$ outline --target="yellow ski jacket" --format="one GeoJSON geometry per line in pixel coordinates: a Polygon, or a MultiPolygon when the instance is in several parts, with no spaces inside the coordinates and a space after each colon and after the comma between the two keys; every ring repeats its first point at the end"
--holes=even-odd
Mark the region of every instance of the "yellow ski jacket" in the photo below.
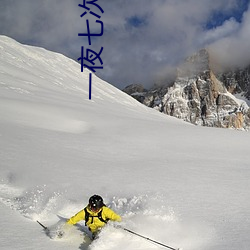
{"type": "MultiPolygon", "coordinates": [[[[95,233],[107,223],[103,222],[109,220],[121,222],[121,217],[112,210],[109,208],[105,206],[103,206],[99,211],[95,212],[91,211],[88,207],[85,208],[89,214],[89,216],[88,221],[85,221],[86,224],[92,233],[95,233]],[[98,217],[98,213],[99,215],[101,210],[101,218],[104,220],[104,221],[100,220],[98,217]]],[[[73,225],[82,220],[85,220],[85,210],[83,209],[73,216],[67,221],[67,224],[69,224],[73,225]]]]}

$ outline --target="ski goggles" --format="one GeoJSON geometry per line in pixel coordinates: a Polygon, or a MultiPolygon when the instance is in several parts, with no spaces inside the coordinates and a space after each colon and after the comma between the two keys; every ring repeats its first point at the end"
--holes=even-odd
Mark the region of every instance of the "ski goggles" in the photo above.
{"type": "Polygon", "coordinates": [[[89,207],[91,211],[96,212],[100,210],[102,208],[96,207],[98,206],[95,206],[91,205],[93,206],[90,205],[89,207]]]}

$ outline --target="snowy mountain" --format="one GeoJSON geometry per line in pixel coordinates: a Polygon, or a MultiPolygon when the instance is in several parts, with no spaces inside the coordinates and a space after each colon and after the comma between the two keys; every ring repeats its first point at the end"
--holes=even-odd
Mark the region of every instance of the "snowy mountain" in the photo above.
{"type": "Polygon", "coordinates": [[[233,250],[237,249],[248,250],[250,245],[249,235],[250,195],[249,147],[250,135],[242,131],[214,129],[195,126],[165,115],[138,102],[131,97],[98,78],[93,76],[92,100],[88,100],[88,71],[80,72],[80,65],[62,55],[39,48],[22,45],[8,37],[0,36],[0,197],[1,225],[0,248],[6,250],[21,249],[32,249],[133,250],[141,249],[150,250],[164,248],[146,240],[114,227],[110,224],[103,229],[98,239],[91,243],[85,235],[86,229],[83,222],[67,231],[62,239],[49,239],[35,220],[39,220],[52,229],[59,223],[65,223],[58,216],[69,218],[85,206],[90,196],[96,193],[102,195],[106,204],[123,217],[122,226],[174,248],[180,247],[186,250],[233,250]]]}
{"type": "Polygon", "coordinates": [[[240,98],[245,97],[248,103],[250,103],[250,66],[247,66],[249,67],[235,69],[227,70],[223,72],[224,73],[219,72],[216,74],[219,80],[223,82],[230,93],[237,94],[241,96],[242,97],[240,98]]]}
{"type": "Polygon", "coordinates": [[[164,113],[181,119],[194,124],[212,127],[232,128],[241,129],[249,129],[250,125],[250,109],[248,105],[249,89],[250,84],[249,79],[249,69],[222,72],[215,72],[211,61],[209,52],[204,49],[188,58],[178,69],[176,78],[173,84],[169,86],[154,87],[148,91],[132,90],[133,84],[123,90],[147,106],[152,107],[164,113]]]}

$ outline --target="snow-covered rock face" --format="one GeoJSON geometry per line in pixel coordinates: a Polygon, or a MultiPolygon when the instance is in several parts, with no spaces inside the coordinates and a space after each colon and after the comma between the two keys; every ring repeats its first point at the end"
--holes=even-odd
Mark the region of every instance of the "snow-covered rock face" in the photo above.
{"type": "Polygon", "coordinates": [[[229,70],[223,73],[218,73],[218,79],[224,83],[230,93],[236,94],[240,93],[243,96],[249,100],[250,100],[250,64],[249,66],[243,69],[229,70]]]}
{"type": "Polygon", "coordinates": [[[206,50],[202,50],[188,59],[179,70],[177,78],[173,86],[168,90],[161,103],[163,112],[170,115],[181,118],[194,124],[216,127],[233,128],[241,129],[244,128],[248,128],[250,124],[249,107],[245,102],[236,98],[230,93],[228,91],[225,85],[220,81],[217,78],[214,74],[209,65],[209,55],[206,50]]]}
{"type": "Polygon", "coordinates": [[[227,80],[227,84],[218,79],[218,78],[211,69],[210,65],[209,54],[207,50],[203,49],[196,54],[190,57],[179,67],[176,79],[172,86],[168,88],[161,87],[161,89],[154,89],[144,94],[144,99],[140,95],[140,100],[146,105],[154,108],[169,115],[179,118],[197,125],[216,127],[243,129],[250,128],[250,110],[246,102],[236,98],[233,93],[242,88],[235,86],[247,86],[247,76],[250,76],[245,71],[233,75],[238,77],[237,80],[232,80],[233,76],[229,74],[220,76],[227,80]],[[231,84],[228,83],[231,78],[231,84]],[[235,91],[229,92],[230,89],[235,91]],[[241,85],[238,84],[242,81],[241,85]]]}

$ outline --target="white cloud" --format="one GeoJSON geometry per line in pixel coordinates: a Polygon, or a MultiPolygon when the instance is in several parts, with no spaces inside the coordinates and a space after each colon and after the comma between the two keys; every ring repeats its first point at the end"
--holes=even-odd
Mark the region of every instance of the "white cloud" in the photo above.
{"type": "Polygon", "coordinates": [[[224,38],[229,36],[229,38],[233,34],[235,35],[239,29],[240,27],[240,25],[233,17],[228,20],[225,21],[222,25],[215,28],[209,30],[205,30],[200,39],[200,43],[203,44],[210,44],[215,41],[217,41],[224,38]]]}
{"type": "MultiPolygon", "coordinates": [[[[216,11],[230,15],[240,2],[236,0],[199,0],[129,0],[107,0],[98,2],[103,9],[102,20],[104,24],[104,36],[96,38],[92,46],[99,51],[101,46],[104,47],[103,55],[104,69],[98,74],[117,86],[121,88],[130,83],[137,82],[151,84],[155,81],[155,77],[164,78],[165,69],[174,65],[187,56],[199,49],[212,43],[219,51],[225,47],[235,47],[238,43],[244,48],[249,48],[246,41],[250,36],[248,15],[246,12],[243,22],[239,24],[233,17],[212,30],[205,30],[206,25],[216,11]],[[131,20],[136,17],[143,22],[143,25],[132,25],[131,20]]],[[[80,17],[82,10],[77,5],[83,1],[77,0],[72,1],[64,0],[57,1],[53,0],[36,1],[30,0],[15,1],[1,0],[0,21],[0,33],[8,35],[22,42],[28,42],[69,55],[76,59],[80,54],[80,47],[87,44],[87,40],[78,37],[78,32],[84,32],[86,25],[80,17]]]]}
{"type": "Polygon", "coordinates": [[[216,40],[215,42],[211,44],[210,48],[213,53],[216,57],[217,62],[223,64],[226,66],[247,66],[250,62],[250,58],[249,54],[250,48],[250,8],[248,11],[244,13],[244,15],[241,23],[238,24],[238,28],[233,32],[227,36],[221,39],[216,40]]]}

